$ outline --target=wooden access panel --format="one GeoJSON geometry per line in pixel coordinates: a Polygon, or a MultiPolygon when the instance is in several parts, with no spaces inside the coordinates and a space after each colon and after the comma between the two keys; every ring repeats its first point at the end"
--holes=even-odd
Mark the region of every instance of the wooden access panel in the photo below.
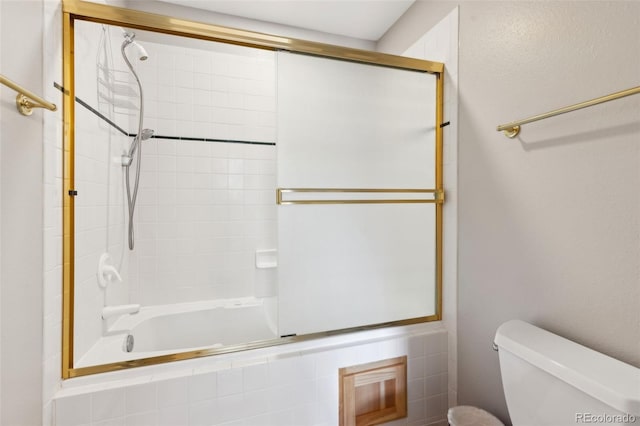
{"type": "Polygon", "coordinates": [[[339,369],[340,400],[339,405],[340,426],[365,426],[379,424],[407,416],[407,396],[406,392],[407,356],[400,357],[339,369]]]}

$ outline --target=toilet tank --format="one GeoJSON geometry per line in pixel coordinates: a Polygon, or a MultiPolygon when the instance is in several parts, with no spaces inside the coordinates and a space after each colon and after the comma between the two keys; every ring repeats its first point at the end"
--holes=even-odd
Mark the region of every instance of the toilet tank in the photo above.
{"type": "Polygon", "coordinates": [[[588,424],[629,426],[640,425],[640,369],[519,320],[512,320],[501,325],[496,332],[495,344],[498,348],[502,381],[509,413],[514,426],[556,426],[588,424]]]}

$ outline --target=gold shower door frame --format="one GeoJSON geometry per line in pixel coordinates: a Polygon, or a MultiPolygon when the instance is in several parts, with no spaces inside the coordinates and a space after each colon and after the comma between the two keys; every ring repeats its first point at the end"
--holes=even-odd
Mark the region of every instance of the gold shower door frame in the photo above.
{"type": "Polygon", "coordinates": [[[63,0],[63,82],[64,86],[63,105],[63,262],[62,275],[63,288],[62,349],[62,379],[208,356],[302,341],[339,333],[441,320],[442,316],[442,213],[444,200],[443,179],[443,110],[444,64],[435,62],[266,34],[219,26],[117,7],[77,0],[63,0]],[[436,295],[436,315],[306,335],[286,337],[278,339],[214,349],[200,350],[78,368],[74,368],[73,352],[74,346],[73,332],[74,324],[74,197],[75,193],[74,168],[75,140],[74,25],[75,20],[86,21],[218,42],[276,51],[280,50],[354,62],[430,73],[436,75],[436,142],[435,187],[431,190],[435,195],[433,200],[427,201],[435,204],[436,214],[435,233],[436,255],[435,265],[436,295]]]}

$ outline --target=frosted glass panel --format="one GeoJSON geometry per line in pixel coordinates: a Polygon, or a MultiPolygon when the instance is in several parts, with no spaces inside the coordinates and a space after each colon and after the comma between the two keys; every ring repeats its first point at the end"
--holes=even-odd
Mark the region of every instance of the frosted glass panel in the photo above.
{"type": "Polygon", "coordinates": [[[425,188],[435,188],[435,75],[281,52],[278,56],[278,182],[281,187],[425,188]]]}
{"type": "Polygon", "coordinates": [[[293,334],[306,334],[431,315],[435,313],[435,241],[434,237],[435,221],[434,204],[377,204],[373,205],[302,205],[282,206],[279,212],[280,227],[279,264],[280,303],[279,308],[280,333],[284,335],[293,334]]]}
{"type": "MultiPolygon", "coordinates": [[[[283,188],[414,188],[435,189],[435,76],[428,74],[281,52],[278,56],[278,187],[283,188]]],[[[279,331],[281,335],[312,333],[435,315],[435,204],[331,204],[326,205],[283,205],[278,208],[279,264],[279,331]]]]}

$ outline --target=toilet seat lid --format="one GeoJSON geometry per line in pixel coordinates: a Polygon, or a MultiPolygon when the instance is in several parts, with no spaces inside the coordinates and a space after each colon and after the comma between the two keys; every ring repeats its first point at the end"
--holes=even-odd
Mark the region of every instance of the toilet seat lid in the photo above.
{"type": "Polygon", "coordinates": [[[482,409],[471,406],[457,406],[449,409],[447,417],[450,425],[453,426],[505,426],[502,422],[490,413],[482,409]]]}

